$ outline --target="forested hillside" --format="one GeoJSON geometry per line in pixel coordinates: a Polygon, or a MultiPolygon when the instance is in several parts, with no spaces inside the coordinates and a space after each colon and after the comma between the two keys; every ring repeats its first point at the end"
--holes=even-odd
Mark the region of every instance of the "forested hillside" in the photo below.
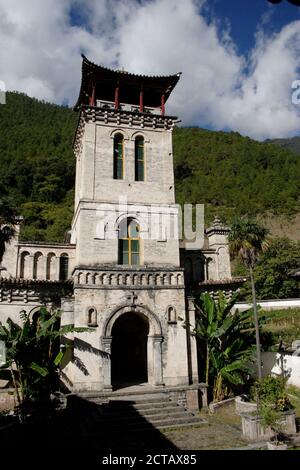
{"type": "Polygon", "coordinates": [[[275,139],[266,141],[266,142],[273,143],[291,151],[299,155],[300,155],[300,138],[299,136],[295,136],[297,137],[282,139],[275,139]]]}
{"type": "MultiPolygon", "coordinates": [[[[206,223],[216,213],[229,223],[233,217],[248,213],[262,215],[267,212],[287,216],[300,212],[300,158],[297,154],[270,142],[260,143],[235,133],[214,132],[196,128],[177,128],[174,132],[174,153],[177,202],[202,203],[206,204],[206,223]]],[[[73,210],[73,197],[75,169],[75,161],[72,151],[72,141],[78,115],[68,108],[42,102],[18,93],[7,93],[7,105],[0,105],[0,197],[7,196],[11,198],[25,218],[25,224],[22,231],[23,239],[38,240],[61,241],[70,224],[73,210]]]]}
{"type": "Polygon", "coordinates": [[[214,132],[197,128],[180,128],[174,132],[174,142],[175,170],[177,198],[180,203],[185,201],[193,203],[202,202],[206,204],[206,216],[214,212],[222,216],[228,221],[235,217],[247,213],[256,215],[267,212],[289,215],[299,211],[300,167],[300,156],[271,143],[261,143],[236,133],[214,132]]]}
{"type": "Polygon", "coordinates": [[[65,232],[69,227],[73,209],[73,194],[75,170],[75,163],[72,151],[72,141],[77,119],[76,113],[67,108],[41,102],[19,93],[7,93],[7,105],[0,105],[0,197],[7,194],[18,207],[26,220],[22,230],[23,238],[33,240],[62,241],[65,232]]]}

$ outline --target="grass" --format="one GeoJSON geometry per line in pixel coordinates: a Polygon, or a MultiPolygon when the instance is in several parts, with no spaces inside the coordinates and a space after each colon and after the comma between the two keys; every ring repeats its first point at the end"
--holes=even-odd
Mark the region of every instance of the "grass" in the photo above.
{"type": "Polygon", "coordinates": [[[300,388],[297,387],[292,385],[288,385],[290,386],[287,386],[287,391],[289,398],[291,402],[294,407],[294,410],[297,417],[300,417],[300,388]]]}
{"type": "Polygon", "coordinates": [[[274,343],[277,344],[282,340],[286,346],[291,346],[292,342],[297,339],[300,339],[300,308],[289,308],[291,309],[274,310],[270,311],[262,310],[260,311],[260,315],[265,317],[266,322],[262,329],[263,331],[272,333],[274,339],[274,343]]]}

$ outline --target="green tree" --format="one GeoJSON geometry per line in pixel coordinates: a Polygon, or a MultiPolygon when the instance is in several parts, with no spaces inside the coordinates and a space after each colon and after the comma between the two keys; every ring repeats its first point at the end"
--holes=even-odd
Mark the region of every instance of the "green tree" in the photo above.
{"type": "Polygon", "coordinates": [[[43,307],[31,316],[21,311],[22,326],[18,325],[9,318],[7,321],[7,326],[0,324],[0,340],[4,341],[6,345],[6,364],[0,367],[3,369],[10,369],[21,417],[24,419],[24,412],[40,412],[49,405],[51,393],[57,390],[60,371],[59,367],[64,358],[67,353],[67,346],[62,349],[60,347],[60,340],[61,336],[74,331],[78,332],[91,331],[87,328],[75,328],[73,324],[60,326],[60,320],[62,312],[59,310],[52,312],[43,307]]]}
{"type": "Polygon", "coordinates": [[[261,350],[257,309],[255,284],[253,267],[257,264],[259,254],[266,249],[268,245],[267,238],[268,230],[256,223],[248,219],[241,219],[232,224],[229,236],[230,248],[231,253],[235,256],[239,256],[248,270],[251,284],[253,310],[256,338],[257,365],[259,381],[262,377],[261,362],[261,350]]]}
{"type": "Polygon", "coordinates": [[[255,277],[255,282],[257,293],[259,299],[282,298],[290,298],[297,297],[299,293],[299,282],[290,276],[290,272],[300,266],[300,243],[291,241],[285,238],[274,239],[266,251],[262,253],[258,262],[254,269],[255,277]]]}
{"type": "Polygon", "coordinates": [[[215,302],[208,293],[204,293],[199,297],[195,299],[196,309],[197,314],[195,331],[200,343],[200,351],[203,362],[205,362],[205,382],[213,387],[213,400],[220,400],[227,396],[232,389],[245,383],[246,375],[252,372],[253,349],[252,344],[254,339],[249,328],[251,320],[251,314],[249,311],[243,312],[236,311],[232,312],[236,299],[234,298],[228,301],[223,292],[218,292],[218,298],[215,302]]]}

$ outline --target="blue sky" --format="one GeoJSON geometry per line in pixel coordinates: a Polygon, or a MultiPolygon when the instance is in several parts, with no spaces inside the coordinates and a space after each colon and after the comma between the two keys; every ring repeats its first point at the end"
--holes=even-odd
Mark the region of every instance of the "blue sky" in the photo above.
{"type": "Polygon", "coordinates": [[[299,8],[294,6],[285,0],[280,4],[274,5],[265,0],[209,0],[209,6],[210,14],[206,15],[211,18],[211,13],[222,21],[229,20],[231,28],[231,36],[238,49],[241,54],[246,54],[255,46],[255,34],[257,27],[263,23],[265,31],[270,35],[278,32],[287,24],[293,21],[300,19],[300,12],[299,8]]]}
{"type": "Polygon", "coordinates": [[[300,17],[299,8],[291,5],[285,0],[280,5],[272,5],[266,0],[44,0],[39,0],[0,0],[0,82],[4,81],[8,90],[18,90],[32,96],[52,102],[73,105],[78,95],[81,76],[81,51],[93,61],[108,67],[123,68],[134,73],[149,74],[167,74],[182,71],[181,79],[167,103],[167,112],[178,115],[184,125],[233,130],[260,140],[277,137],[289,137],[300,133],[300,106],[292,102],[292,83],[300,78],[300,17]]]}

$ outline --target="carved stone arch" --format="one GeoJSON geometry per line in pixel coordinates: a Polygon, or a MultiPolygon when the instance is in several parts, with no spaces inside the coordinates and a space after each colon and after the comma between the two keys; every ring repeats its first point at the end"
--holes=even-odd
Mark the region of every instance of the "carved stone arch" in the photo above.
{"type": "Polygon", "coordinates": [[[138,137],[142,137],[144,139],[144,143],[149,143],[150,141],[148,137],[147,139],[147,137],[143,131],[138,130],[133,133],[132,134],[130,140],[135,141],[136,138],[138,137]]]}
{"type": "Polygon", "coordinates": [[[120,225],[124,219],[130,219],[137,220],[135,221],[139,224],[140,230],[140,232],[147,232],[148,230],[148,225],[144,219],[141,215],[134,212],[126,212],[121,214],[116,218],[114,228],[117,231],[120,225]]]}
{"type": "Polygon", "coordinates": [[[137,305],[131,306],[126,304],[120,306],[113,310],[109,316],[104,324],[103,331],[103,337],[110,337],[112,332],[112,327],[115,322],[122,314],[127,313],[133,311],[140,314],[145,316],[149,322],[149,335],[157,335],[162,336],[162,327],[160,321],[156,315],[147,307],[143,305],[137,305]]]}
{"type": "Polygon", "coordinates": [[[33,308],[29,311],[28,316],[32,318],[33,314],[40,311],[41,308],[45,307],[45,305],[39,305],[41,306],[37,306],[33,308]]]}
{"type": "Polygon", "coordinates": [[[132,305],[124,304],[119,306],[111,312],[104,324],[103,331],[103,335],[101,338],[102,348],[107,354],[103,364],[103,381],[104,389],[108,390],[112,390],[111,375],[111,349],[113,337],[113,327],[116,321],[124,314],[134,313],[139,315],[147,320],[149,325],[149,330],[147,340],[147,369],[148,381],[151,385],[158,386],[163,386],[163,371],[162,348],[163,337],[162,334],[162,327],[159,319],[149,308],[143,305],[132,305]]]}
{"type": "Polygon", "coordinates": [[[115,129],[111,131],[110,136],[111,139],[115,139],[113,138],[118,134],[122,135],[124,140],[130,140],[128,133],[123,129],[122,130],[118,129],[115,129]]]}

